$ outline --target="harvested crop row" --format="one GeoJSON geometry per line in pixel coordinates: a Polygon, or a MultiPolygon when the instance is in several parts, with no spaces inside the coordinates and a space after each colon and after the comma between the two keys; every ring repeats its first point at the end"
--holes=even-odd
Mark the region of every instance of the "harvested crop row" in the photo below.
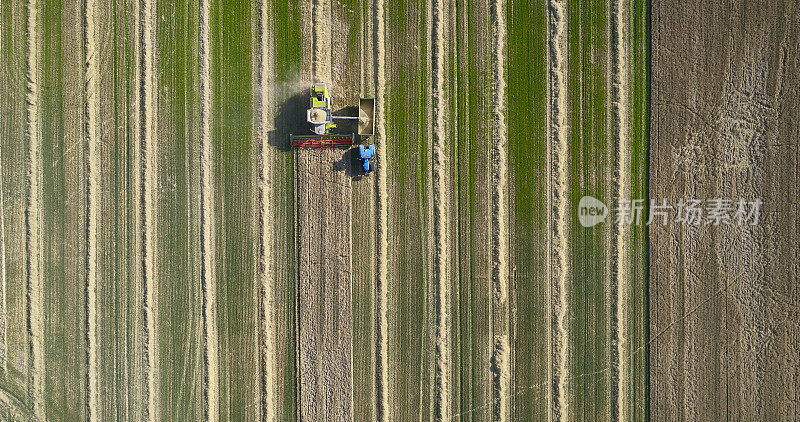
{"type": "Polygon", "coordinates": [[[377,229],[376,238],[378,243],[376,257],[377,263],[376,286],[376,330],[375,334],[376,348],[376,385],[375,389],[376,413],[379,421],[394,420],[389,403],[390,398],[388,338],[389,334],[388,321],[389,245],[389,225],[388,208],[389,204],[388,171],[389,166],[386,141],[385,110],[386,77],[385,38],[385,23],[384,0],[375,0],[373,19],[374,30],[373,39],[374,44],[375,98],[375,135],[377,162],[381,163],[376,170],[377,229]]]}
{"type": "Polygon", "coordinates": [[[200,0],[200,27],[200,87],[199,91],[200,111],[200,191],[201,271],[201,278],[203,305],[203,369],[204,375],[203,394],[205,401],[204,417],[209,421],[219,420],[219,397],[220,379],[217,313],[216,232],[214,225],[214,196],[210,125],[212,109],[211,104],[210,56],[211,52],[210,27],[210,6],[208,0],[200,0]]]}
{"type": "Polygon", "coordinates": [[[27,92],[26,96],[27,106],[28,175],[27,188],[25,252],[27,277],[26,284],[26,321],[29,344],[30,367],[28,371],[29,377],[29,393],[33,400],[35,417],[40,420],[45,420],[45,377],[44,352],[44,327],[45,319],[43,293],[42,219],[42,138],[41,105],[42,101],[40,80],[41,72],[39,59],[41,54],[42,40],[38,0],[27,0],[27,92]]]}
{"type": "Polygon", "coordinates": [[[256,134],[260,149],[259,166],[259,183],[258,187],[259,205],[259,272],[258,278],[260,307],[259,322],[259,359],[261,390],[260,389],[261,420],[274,421],[278,420],[277,392],[278,388],[278,370],[277,355],[279,346],[277,336],[278,332],[275,309],[278,305],[275,290],[276,273],[270,251],[273,247],[275,236],[273,222],[276,218],[273,206],[276,195],[273,188],[271,169],[275,164],[274,152],[268,142],[268,131],[275,130],[274,117],[275,112],[274,43],[274,36],[271,23],[272,17],[272,2],[268,0],[261,0],[258,19],[258,32],[260,48],[258,59],[258,75],[257,79],[260,102],[257,107],[258,112],[256,134]]]}
{"type": "MultiPolygon", "coordinates": [[[[8,324],[7,317],[7,284],[6,261],[5,232],[5,221],[3,201],[4,196],[2,188],[3,184],[2,169],[0,168],[0,370],[3,374],[7,369],[7,328],[8,324]]],[[[2,166],[2,146],[0,146],[0,167],[2,166]]],[[[0,40],[0,46],[2,45],[0,40]]]]}
{"type": "Polygon", "coordinates": [[[98,234],[100,219],[100,155],[99,108],[100,72],[99,68],[98,33],[95,18],[95,9],[98,5],[92,0],[86,2],[85,16],[86,80],[86,137],[88,145],[88,179],[86,185],[88,199],[86,243],[87,247],[87,273],[86,277],[87,307],[87,355],[88,375],[87,390],[89,419],[93,421],[103,420],[100,405],[100,374],[98,320],[98,234]]]}
{"type": "Polygon", "coordinates": [[[450,292],[452,282],[450,248],[451,250],[450,203],[450,158],[448,154],[448,141],[446,137],[446,117],[448,110],[444,89],[445,83],[445,71],[447,56],[445,44],[449,28],[443,0],[434,0],[433,5],[433,56],[432,61],[433,83],[433,170],[432,189],[433,195],[434,265],[436,328],[434,415],[439,420],[449,420],[452,412],[451,381],[452,380],[450,322],[451,317],[450,292]]]}
{"type": "Polygon", "coordinates": [[[552,398],[549,402],[553,406],[551,418],[564,420],[569,414],[568,379],[569,369],[569,327],[567,319],[568,307],[568,283],[570,275],[570,265],[568,261],[570,243],[568,229],[568,177],[569,149],[567,111],[567,28],[566,3],[558,0],[551,0],[549,10],[549,61],[548,142],[547,165],[549,176],[547,180],[549,239],[549,257],[547,264],[550,292],[548,296],[548,304],[550,323],[550,357],[553,361],[547,366],[551,372],[552,398]]]}
{"type": "MultiPolygon", "coordinates": [[[[7,333],[8,320],[7,315],[7,288],[5,226],[3,185],[2,164],[2,145],[0,145],[0,372],[4,374],[7,369],[8,338],[7,333]]],[[[0,56],[3,51],[3,35],[0,31],[0,56]]],[[[0,11],[2,11],[1,2],[0,4],[0,11]]]]}
{"type": "Polygon", "coordinates": [[[312,11],[313,33],[313,77],[316,81],[330,81],[331,75],[331,7],[330,0],[314,0],[312,11]]]}
{"type": "Polygon", "coordinates": [[[144,0],[141,5],[141,20],[140,24],[141,38],[140,54],[142,59],[141,76],[140,82],[143,86],[140,102],[141,134],[141,168],[139,192],[142,210],[142,259],[144,287],[144,315],[146,336],[145,341],[145,349],[147,357],[147,416],[149,420],[157,420],[159,413],[158,343],[157,339],[158,315],[156,286],[158,285],[156,266],[156,212],[155,208],[156,182],[156,147],[157,138],[156,101],[155,97],[157,90],[154,70],[155,62],[155,50],[153,22],[155,18],[153,0],[144,0]]]}
{"type": "Polygon", "coordinates": [[[512,393],[510,388],[511,372],[509,318],[509,255],[507,193],[507,128],[505,118],[506,97],[505,62],[505,39],[506,35],[505,12],[505,2],[501,0],[493,0],[492,5],[493,82],[494,94],[493,102],[494,132],[492,137],[494,145],[491,164],[492,184],[492,309],[494,346],[492,359],[494,376],[493,401],[493,417],[500,422],[510,420],[512,393]]]}
{"type": "MultiPolygon", "coordinates": [[[[631,351],[628,331],[630,308],[631,277],[629,272],[630,230],[626,224],[615,224],[612,229],[611,262],[611,277],[609,281],[611,296],[611,336],[613,347],[609,364],[611,368],[612,400],[611,415],[614,420],[629,420],[631,404],[629,397],[631,351]]],[[[623,0],[612,0],[611,5],[611,56],[612,90],[611,107],[614,132],[613,136],[615,156],[614,167],[614,197],[621,199],[630,198],[630,143],[628,118],[629,114],[628,100],[629,90],[629,48],[627,6],[628,2],[623,0]]]]}

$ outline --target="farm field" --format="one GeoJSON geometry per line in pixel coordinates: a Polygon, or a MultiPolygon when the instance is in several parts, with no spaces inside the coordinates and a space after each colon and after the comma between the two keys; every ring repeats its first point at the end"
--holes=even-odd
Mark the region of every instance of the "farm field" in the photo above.
{"type": "MultiPolygon", "coordinates": [[[[796,224],[793,219],[797,170],[796,80],[797,11],[787,1],[785,15],[765,6],[751,16],[749,6],[724,12],[714,0],[693,8],[636,0],[453,0],[259,0],[232,2],[217,0],[0,0],[0,327],[0,420],[379,420],[589,420],[706,419],[737,414],[790,419],[797,409],[796,285],[796,224]],[[764,215],[765,224],[746,232],[703,227],[691,232],[613,221],[585,228],[578,219],[578,203],[589,195],[615,209],[617,201],[718,193],[786,199],[764,215]],[[335,115],[357,115],[359,98],[375,98],[375,172],[363,174],[354,149],[291,149],[289,135],[311,133],[305,115],[313,82],[327,82],[335,115]],[[745,46],[722,56],[707,51],[728,44],[745,46]],[[696,32],[706,13],[714,26],[696,32]]],[[[354,125],[339,121],[339,132],[352,132],[354,125]]]]}
{"type": "Polygon", "coordinates": [[[749,2],[733,6],[724,2],[706,1],[676,7],[671,2],[653,1],[653,18],[653,111],[649,190],[652,198],[674,202],[680,198],[726,198],[762,201],[759,224],[706,226],[677,230],[652,225],[650,229],[651,416],[655,420],[689,419],[702,420],[736,418],[755,420],[789,420],[797,418],[800,351],[798,347],[798,226],[797,222],[798,144],[798,58],[800,10],[795,2],[749,2]]]}
{"type": "Polygon", "coordinates": [[[211,1],[51,2],[2,2],[3,108],[2,128],[3,328],[2,413],[5,419],[310,419],[399,420],[422,419],[636,418],[646,413],[646,372],[643,231],[583,230],[572,221],[570,205],[576,197],[640,192],[644,185],[645,7],[638,3],[417,2],[313,1],[232,3],[211,1]],[[290,151],[287,134],[303,130],[307,87],[315,80],[329,81],[338,114],[351,112],[359,96],[376,97],[377,171],[358,176],[347,152],[290,151]]]}

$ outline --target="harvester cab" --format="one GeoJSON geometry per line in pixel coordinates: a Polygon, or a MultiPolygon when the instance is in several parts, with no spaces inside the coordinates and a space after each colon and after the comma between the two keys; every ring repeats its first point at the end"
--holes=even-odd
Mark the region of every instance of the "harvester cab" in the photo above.
{"type": "Polygon", "coordinates": [[[332,99],[328,91],[327,86],[323,83],[315,83],[311,88],[310,103],[310,107],[307,111],[307,120],[312,126],[313,132],[318,135],[327,135],[331,129],[335,128],[336,124],[332,122],[333,117],[331,111],[332,99]]]}

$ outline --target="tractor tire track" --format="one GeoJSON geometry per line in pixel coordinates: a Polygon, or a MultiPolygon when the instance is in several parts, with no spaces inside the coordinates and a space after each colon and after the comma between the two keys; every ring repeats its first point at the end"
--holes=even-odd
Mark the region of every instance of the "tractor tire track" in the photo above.
{"type": "Polygon", "coordinates": [[[140,181],[139,195],[141,215],[142,268],[144,291],[144,311],[147,399],[147,417],[150,421],[159,419],[159,393],[157,316],[158,312],[157,293],[158,277],[156,269],[156,197],[157,117],[155,61],[155,34],[154,25],[155,13],[153,0],[144,0],[140,3],[139,48],[141,94],[139,102],[141,164],[139,177],[140,181]]]}
{"type": "Polygon", "coordinates": [[[568,380],[569,356],[569,330],[567,318],[568,304],[568,284],[570,273],[569,261],[568,202],[569,129],[567,119],[567,6],[564,0],[550,0],[548,8],[548,64],[549,70],[548,93],[548,136],[547,167],[549,174],[547,181],[548,202],[549,248],[550,252],[547,264],[549,285],[548,308],[550,349],[548,370],[551,386],[548,390],[549,404],[554,407],[548,411],[548,419],[566,420],[569,414],[568,380]]]}
{"type": "Polygon", "coordinates": [[[46,420],[45,407],[44,321],[42,235],[42,198],[43,194],[42,179],[42,101],[40,77],[40,57],[42,44],[38,0],[27,0],[27,51],[26,64],[27,68],[26,117],[27,122],[28,160],[27,200],[25,216],[26,234],[25,246],[26,252],[26,326],[29,339],[30,370],[29,375],[29,393],[32,398],[35,418],[41,421],[46,420]]]}
{"type": "MultiPolygon", "coordinates": [[[[630,305],[629,249],[630,237],[630,227],[625,224],[616,224],[611,231],[610,301],[611,307],[611,338],[613,347],[611,351],[611,418],[617,420],[630,420],[629,381],[630,377],[629,364],[631,354],[628,330],[628,312],[630,305]]],[[[613,140],[614,164],[613,188],[615,197],[621,200],[630,197],[630,147],[628,113],[629,75],[627,16],[627,2],[620,0],[612,0],[610,21],[612,84],[611,109],[614,126],[613,140]]]]}
{"type": "Polygon", "coordinates": [[[278,384],[277,343],[278,324],[275,316],[276,296],[273,283],[276,279],[274,264],[270,252],[273,247],[275,234],[273,230],[274,212],[272,205],[276,196],[273,188],[271,170],[275,161],[274,153],[268,143],[268,132],[274,129],[275,100],[274,85],[274,42],[272,28],[268,23],[272,21],[272,4],[270,0],[261,0],[258,31],[260,50],[258,60],[257,88],[260,93],[257,116],[257,133],[260,151],[259,164],[259,294],[260,311],[259,320],[259,361],[261,386],[260,397],[262,420],[276,421],[278,416],[277,397],[278,384]]]}
{"type": "Polygon", "coordinates": [[[511,416],[511,393],[510,389],[511,375],[509,319],[509,270],[508,205],[507,129],[505,115],[505,39],[506,35],[505,12],[505,2],[501,0],[494,0],[491,5],[493,53],[493,89],[494,93],[493,100],[493,155],[491,163],[492,213],[492,307],[494,347],[492,356],[493,380],[493,418],[499,421],[509,421],[511,416]]]}
{"type": "Polygon", "coordinates": [[[219,361],[217,315],[216,245],[213,208],[212,160],[210,122],[212,109],[211,100],[210,71],[210,56],[211,52],[210,35],[210,6],[208,0],[200,0],[200,7],[200,131],[199,142],[201,164],[200,168],[201,260],[201,277],[203,309],[202,313],[203,325],[203,365],[204,377],[203,394],[205,401],[204,416],[206,421],[215,421],[219,419],[219,361]]]}
{"type": "Polygon", "coordinates": [[[390,413],[389,401],[390,395],[388,360],[388,338],[389,334],[388,323],[389,241],[388,205],[389,200],[388,179],[388,171],[389,167],[386,137],[384,96],[386,91],[385,27],[384,0],[375,0],[373,12],[373,25],[375,81],[375,137],[377,161],[378,164],[376,169],[377,225],[376,239],[378,244],[376,256],[377,264],[376,287],[376,349],[376,405],[376,412],[379,421],[388,421],[393,419],[390,413]]]}
{"type": "Polygon", "coordinates": [[[100,79],[98,37],[98,28],[95,19],[95,9],[97,5],[94,0],[86,0],[84,20],[85,24],[84,32],[86,71],[86,80],[85,135],[88,145],[88,176],[86,185],[87,193],[87,230],[86,235],[87,271],[86,275],[87,319],[86,350],[87,378],[88,417],[92,421],[102,420],[100,409],[100,385],[99,374],[101,369],[99,360],[98,309],[98,228],[100,217],[100,134],[99,110],[100,106],[100,79]]]}
{"type": "Polygon", "coordinates": [[[445,44],[449,27],[443,0],[434,0],[433,5],[433,48],[432,52],[434,129],[433,130],[433,172],[432,185],[434,214],[433,227],[435,235],[434,258],[434,272],[436,325],[434,413],[437,420],[449,420],[451,415],[451,343],[450,320],[451,259],[450,255],[451,243],[450,216],[451,210],[449,170],[450,162],[447,151],[449,146],[446,134],[447,99],[445,95],[445,70],[447,54],[445,50],[445,44]]]}

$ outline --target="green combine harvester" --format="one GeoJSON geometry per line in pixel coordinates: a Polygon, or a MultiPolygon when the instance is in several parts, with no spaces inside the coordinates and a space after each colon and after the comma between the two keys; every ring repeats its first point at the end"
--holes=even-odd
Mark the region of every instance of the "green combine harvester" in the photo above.
{"type": "MultiPolygon", "coordinates": [[[[333,134],[330,132],[338,126],[333,121],[334,119],[358,121],[358,133],[359,141],[366,142],[374,133],[374,98],[361,98],[359,102],[359,116],[334,116],[331,109],[333,100],[325,83],[314,83],[310,91],[310,107],[306,113],[306,120],[310,125],[312,134],[306,135],[298,135],[290,134],[291,147],[296,149],[303,148],[337,147],[344,148],[351,148],[356,140],[356,134],[333,134]]],[[[358,145],[359,157],[362,161],[362,170],[367,173],[374,169],[374,145],[358,145]]]]}

